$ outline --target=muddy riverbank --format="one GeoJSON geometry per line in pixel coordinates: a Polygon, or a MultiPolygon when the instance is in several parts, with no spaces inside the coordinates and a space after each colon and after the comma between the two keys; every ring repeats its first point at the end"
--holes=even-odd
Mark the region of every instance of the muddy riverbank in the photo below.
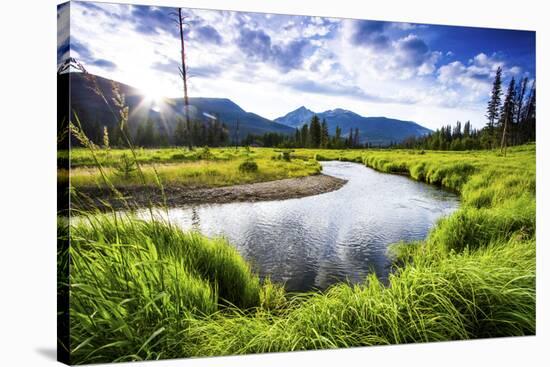
{"type": "Polygon", "coordinates": [[[321,174],[311,176],[255,183],[213,188],[191,188],[176,186],[164,186],[164,196],[161,189],[157,187],[145,186],[126,187],[119,189],[126,199],[117,198],[109,190],[98,188],[79,188],[81,200],[73,201],[74,205],[80,207],[94,206],[105,209],[107,203],[115,209],[145,207],[151,205],[155,206],[165,204],[170,207],[176,207],[191,204],[246,202],[281,200],[303,197],[325,193],[340,189],[347,181],[343,179],[321,174]]]}

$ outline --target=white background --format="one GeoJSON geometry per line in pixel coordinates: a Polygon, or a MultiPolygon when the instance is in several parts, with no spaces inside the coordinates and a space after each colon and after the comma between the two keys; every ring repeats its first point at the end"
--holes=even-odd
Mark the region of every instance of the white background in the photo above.
{"type": "MultiPolygon", "coordinates": [[[[56,218],[56,0],[16,1],[3,1],[0,10],[0,61],[1,65],[0,136],[0,366],[38,366],[55,364],[56,328],[56,272],[56,218]]],[[[547,247],[549,238],[548,187],[548,130],[548,76],[550,39],[548,14],[543,1],[489,1],[475,0],[445,1],[403,0],[399,1],[307,0],[152,0],[133,1],[142,4],[148,4],[356,18],[443,24],[527,29],[537,31],[538,142],[537,147],[537,219],[537,337],[531,337],[364,348],[330,351],[304,352],[137,363],[132,366],[333,366],[357,364],[374,366],[402,364],[408,366],[528,366],[548,365],[549,348],[548,255],[547,247]]]]}

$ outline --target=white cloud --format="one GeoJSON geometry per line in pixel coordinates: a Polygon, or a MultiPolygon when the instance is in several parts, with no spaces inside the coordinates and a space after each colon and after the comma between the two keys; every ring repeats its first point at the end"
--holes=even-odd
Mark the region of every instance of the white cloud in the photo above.
{"type": "Polygon", "coordinates": [[[460,94],[457,99],[455,105],[459,106],[481,104],[485,103],[490,92],[493,80],[496,71],[500,66],[503,70],[503,77],[518,76],[521,72],[521,68],[517,66],[509,66],[496,54],[489,56],[484,53],[480,53],[468,61],[467,66],[457,60],[441,66],[437,72],[437,80],[449,89],[454,89],[460,94]]]}
{"type": "Polygon", "coordinates": [[[517,66],[514,66],[509,69],[509,73],[513,75],[514,76],[520,75],[522,73],[522,69],[521,68],[517,66]]]}
{"type": "MultiPolygon", "coordinates": [[[[356,21],[314,17],[270,16],[262,14],[246,14],[227,11],[187,10],[187,16],[202,26],[212,26],[224,40],[219,44],[198,41],[197,26],[190,31],[186,46],[190,78],[190,95],[195,96],[231,98],[245,109],[270,118],[278,117],[300,105],[305,105],[318,112],[338,107],[349,109],[368,116],[379,115],[417,121],[435,129],[443,124],[470,119],[477,126],[483,126],[485,102],[492,75],[498,66],[504,67],[506,77],[523,73],[520,67],[507,65],[498,55],[478,54],[468,62],[453,61],[454,54],[450,51],[445,52],[445,65],[438,66],[444,53],[430,48],[428,44],[418,33],[424,27],[406,23],[391,23],[388,27],[392,33],[384,49],[352,44],[356,21]],[[244,27],[251,30],[264,32],[282,56],[294,56],[281,51],[296,41],[307,38],[308,46],[301,63],[290,63],[283,69],[271,59],[247,57],[237,42],[244,27]]],[[[136,23],[131,19],[132,6],[97,3],[98,9],[90,9],[77,2],[72,4],[71,32],[75,39],[87,46],[93,58],[108,60],[116,64],[116,70],[112,71],[93,65],[85,65],[90,71],[149,91],[153,90],[168,96],[181,96],[181,84],[177,68],[179,61],[179,39],[162,26],[150,34],[136,31],[136,23]],[[118,20],[111,14],[119,14],[118,20]],[[93,12],[93,23],[89,19],[93,12]]]]}

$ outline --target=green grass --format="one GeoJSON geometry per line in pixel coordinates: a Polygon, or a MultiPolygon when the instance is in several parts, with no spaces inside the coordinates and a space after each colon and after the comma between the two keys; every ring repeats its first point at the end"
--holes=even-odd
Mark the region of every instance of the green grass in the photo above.
{"type": "Polygon", "coordinates": [[[455,254],[437,262],[421,261],[417,264],[407,266],[391,277],[387,288],[371,275],[364,284],[352,286],[342,284],[332,287],[324,294],[312,294],[304,301],[294,306],[290,305],[287,311],[277,316],[261,311],[252,316],[242,315],[215,314],[202,319],[194,319],[189,330],[190,338],[188,354],[194,356],[284,351],[451,340],[531,334],[535,332],[535,297],[534,242],[513,242],[503,245],[493,245],[473,253],[455,254]]]}
{"type": "MultiPolygon", "coordinates": [[[[256,148],[246,149],[241,147],[237,149],[228,147],[226,148],[196,148],[191,151],[184,148],[161,148],[157,149],[147,148],[139,148],[135,149],[138,163],[142,164],[161,163],[173,163],[190,162],[203,160],[222,161],[232,160],[241,158],[262,156],[267,150],[260,148],[256,148]]],[[[98,149],[96,151],[96,156],[100,164],[105,167],[117,165],[122,155],[130,155],[130,149],[98,149]]],[[[70,161],[71,167],[96,166],[97,162],[93,159],[88,148],[74,148],[70,150],[70,161]]],[[[58,152],[58,159],[68,159],[69,153],[65,152],[58,152]]]]}
{"type": "Polygon", "coordinates": [[[190,318],[207,316],[224,307],[230,306],[245,310],[260,305],[260,283],[258,278],[234,248],[221,239],[208,239],[196,233],[184,233],[166,223],[156,221],[146,222],[132,217],[103,215],[99,214],[82,218],[70,227],[70,264],[71,268],[70,303],[72,354],[75,363],[87,363],[120,360],[153,359],[177,356],[179,352],[170,350],[181,342],[190,318]]]}
{"type": "Polygon", "coordinates": [[[381,172],[406,174],[413,179],[445,187],[461,194],[461,208],[449,218],[443,219],[431,233],[426,242],[427,247],[442,246],[439,252],[460,251],[466,248],[474,249],[498,240],[506,241],[514,234],[520,234],[526,238],[534,238],[536,221],[536,185],[535,144],[511,148],[506,158],[493,151],[459,152],[428,152],[420,155],[418,151],[392,150],[370,152],[342,151],[302,152],[306,155],[317,154],[317,159],[322,154],[322,159],[336,159],[360,162],[381,172]]]}
{"type": "MultiPolygon", "coordinates": [[[[206,188],[267,181],[313,175],[320,173],[320,166],[318,162],[312,159],[295,159],[288,161],[277,159],[279,155],[275,150],[271,149],[254,148],[250,150],[229,148],[199,148],[192,151],[187,151],[180,149],[140,149],[136,150],[137,158],[143,177],[137,171],[130,175],[123,175],[117,167],[123,156],[131,157],[130,151],[123,149],[109,150],[97,149],[96,154],[97,160],[101,166],[101,172],[89,149],[75,149],[71,151],[71,167],[70,175],[71,185],[78,189],[105,187],[105,178],[117,188],[122,188],[136,186],[157,186],[157,178],[161,181],[163,185],[190,188],[206,188]],[[257,164],[258,170],[245,170],[239,169],[244,162],[253,162],[257,164]]],[[[58,170],[58,178],[63,181],[69,180],[69,172],[65,170],[58,170]]],[[[67,159],[66,153],[58,155],[58,159],[67,159]]]]}
{"type": "Polygon", "coordinates": [[[338,159],[359,162],[383,172],[406,174],[415,179],[456,190],[461,196],[461,208],[449,217],[440,220],[424,241],[396,244],[389,249],[397,264],[386,287],[372,275],[359,285],[338,284],[323,292],[288,294],[279,286],[268,281],[261,282],[235,250],[225,241],[182,232],[168,223],[155,221],[145,222],[131,217],[90,214],[83,220],[71,223],[71,347],[75,364],[84,363],[267,352],[527,335],[536,332],[535,247],[535,145],[510,148],[506,158],[494,152],[437,152],[356,150],[342,151],[296,150],[291,161],[338,159]]]}

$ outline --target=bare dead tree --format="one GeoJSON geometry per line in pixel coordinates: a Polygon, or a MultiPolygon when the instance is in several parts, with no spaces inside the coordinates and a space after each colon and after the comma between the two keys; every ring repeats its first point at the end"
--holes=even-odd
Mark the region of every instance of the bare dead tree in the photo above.
{"type": "Polygon", "coordinates": [[[182,14],[182,8],[178,8],[178,12],[169,14],[174,17],[179,29],[181,49],[181,66],[178,67],[179,71],[181,77],[183,82],[184,100],[184,112],[186,124],[187,133],[188,137],[187,141],[188,143],[188,147],[191,151],[193,145],[191,129],[191,123],[189,113],[189,104],[187,83],[188,81],[188,75],[186,63],[185,45],[184,32],[184,25],[189,25],[185,21],[186,17],[182,14]]]}

